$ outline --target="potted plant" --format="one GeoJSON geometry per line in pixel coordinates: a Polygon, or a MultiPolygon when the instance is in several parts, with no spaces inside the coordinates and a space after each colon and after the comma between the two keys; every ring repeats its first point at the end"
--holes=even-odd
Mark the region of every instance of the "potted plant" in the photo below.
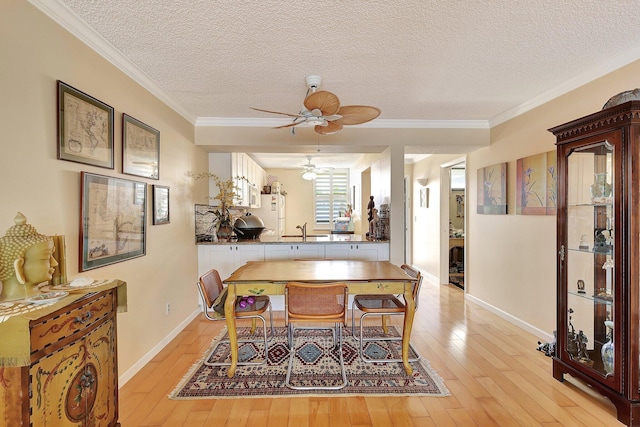
{"type": "Polygon", "coordinates": [[[218,195],[209,198],[215,201],[216,208],[210,211],[215,215],[214,225],[218,239],[224,240],[228,240],[232,235],[234,219],[230,211],[240,197],[238,190],[237,182],[240,180],[248,181],[244,176],[226,180],[222,180],[220,177],[213,173],[207,172],[203,172],[198,174],[190,174],[195,179],[207,178],[213,180],[218,190],[218,195]]]}

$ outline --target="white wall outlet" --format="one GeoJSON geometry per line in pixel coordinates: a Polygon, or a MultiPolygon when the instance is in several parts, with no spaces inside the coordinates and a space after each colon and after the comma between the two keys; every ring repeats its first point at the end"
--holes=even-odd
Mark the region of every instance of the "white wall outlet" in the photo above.
{"type": "Polygon", "coordinates": [[[171,311],[171,307],[170,303],[167,302],[165,308],[165,314],[168,315],[169,315],[171,311]]]}

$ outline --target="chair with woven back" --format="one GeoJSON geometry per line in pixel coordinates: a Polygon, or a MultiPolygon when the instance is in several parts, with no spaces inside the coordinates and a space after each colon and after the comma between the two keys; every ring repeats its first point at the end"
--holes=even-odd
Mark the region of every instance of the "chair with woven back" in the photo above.
{"type": "MultiPolygon", "coordinates": [[[[406,312],[406,303],[397,296],[390,294],[362,294],[354,296],[352,304],[352,335],[359,343],[359,353],[362,360],[368,363],[377,363],[402,362],[402,358],[391,358],[377,359],[366,356],[365,351],[365,343],[376,341],[401,341],[403,337],[398,337],[388,336],[387,316],[400,315],[404,316],[406,312]],[[364,319],[369,316],[382,316],[382,322],[383,336],[369,337],[364,337],[364,319]],[[356,317],[356,309],[362,312],[359,325],[359,335],[356,335],[355,319],[356,317]]],[[[405,272],[409,276],[416,280],[413,287],[412,295],[415,302],[415,310],[418,310],[419,300],[419,295],[422,282],[422,277],[420,272],[410,265],[404,264],[401,267],[405,272]]],[[[416,356],[415,358],[409,358],[409,362],[414,362],[420,359],[418,354],[410,343],[411,349],[416,356]]]]}
{"type": "Polygon", "coordinates": [[[285,383],[287,387],[297,390],[335,390],[343,388],[347,385],[347,381],[342,351],[342,327],[346,326],[348,306],[348,286],[344,283],[326,283],[325,284],[290,282],[285,285],[285,320],[288,330],[288,343],[290,352],[289,363],[285,383]],[[330,329],[318,327],[318,323],[332,323],[334,348],[338,350],[340,370],[342,382],[333,385],[321,384],[313,384],[313,379],[307,381],[307,385],[295,385],[290,381],[296,354],[295,339],[295,324],[305,325],[298,329],[330,329]]]}
{"type": "MultiPolygon", "coordinates": [[[[246,361],[238,363],[238,366],[249,365],[258,365],[265,364],[268,359],[268,345],[269,341],[274,335],[274,329],[271,302],[269,296],[254,296],[252,300],[248,301],[244,298],[244,304],[242,297],[237,297],[235,307],[235,319],[251,319],[252,323],[251,334],[255,333],[255,321],[259,318],[262,322],[262,339],[250,339],[238,340],[238,343],[247,343],[264,342],[264,356],[263,360],[252,362],[246,361]],[[269,314],[270,328],[271,335],[268,337],[266,321],[264,315],[267,310],[269,314]]],[[[200,277],[197,285],[203,304],[203,313],[208,320],[215,321],[226,320],[224,313],[224,305],[226,300],[227,288],[225,288],[217,270],[212,269],[200,277]]],[[[228,366],[231,362],[207,362],[217,350],[220,345],[224,343],[229,343],[229,340],[221,340],[217,344],[211,351],[205,360],[204,364],[208,366],[228,366]]]]}

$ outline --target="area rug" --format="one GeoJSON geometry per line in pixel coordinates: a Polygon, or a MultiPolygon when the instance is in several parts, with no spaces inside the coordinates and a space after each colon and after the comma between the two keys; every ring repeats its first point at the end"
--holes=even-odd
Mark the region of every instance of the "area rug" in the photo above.
{"type": "MultiPolygon", "coordinates": [[[[212,362],[229,361],[229,345],[222,343],[214,354],[210,355],[211,350],[220,339],[228,339],[225,329],[214,341],[211,347],[184,377],[168,397],[173,399],[241,398],[246,397],[282,397],[320,395],[380,395],[445,396],[450,395],[443,381],[431,368],[425,358],[412,363],[413,375],[407,376],[401,363],[364,363],[358,355],[358,342],[352,337],[350,328],[344,328],[343,356],[349,385],[340,390],[317,390],[309,391],[291,390],[284,385],[289,359],[286,327],[277,327],[275,336],[269,343],[268,359],[266,364],[255,366],[238,366],[234,378],[227,377],[227,366],[212,367],[202,364],[205,358],[212,362]]],[[[334,347],[331,330],[296,330],[295,348],[296,354],[291,380],[295,384],[320,384],[331,385],[340,382],[339,355],[334,347]]],[[[401,351],[400,342],[386,341],[367,342],[365,352],[376,358],[399,358],[401,351]]],[[[264,345],[260,343],[241,343],[239,347],[239,361],[263,361],[264,345]]],[[[381,336],[381,327],[365,327],[365,336],[381,336]]],[[[256,338],[250,335],[250,328],[238,328],[239,339],[256,338]]],[[[389,333],[394,336],[401,336],[396,327],[389,327],[389,333]]]]}

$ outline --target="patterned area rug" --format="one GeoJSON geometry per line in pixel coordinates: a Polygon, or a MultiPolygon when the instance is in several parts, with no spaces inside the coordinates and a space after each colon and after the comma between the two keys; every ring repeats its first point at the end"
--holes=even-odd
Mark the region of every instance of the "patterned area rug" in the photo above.
{"type": "MultiPolygon", "coordinates": [[[[214,355],[208,355],[219,339],[227,339],[226,328],[216,339],[200,361],[193,366],[170,395],[170,399],[192,399],[258,397],[287,397],[299,395],[372,395],[381,394],[435,396],[450,395],[442,380],[429,366],[425,359],[412,363],[414,371],[412,376],[407,376],[401,363],[364,363],[358,355],[358,342],[352,337],[350,327],[343,330],[343,355],[348,382],[347,386],[340,390],[325,390],[303,391],[289,389],[284,385],[289,358],[285,327],[278,327],[274,338],[270,341],[267,364],[252,366],[239,366],[233,379],[226,376],[227,366],[212,367],[202,364],[205,357],[211,362],[229,360],[229,345],[222,343],[214,355]]],[[[339,383],[341,379],[337,352],[333,346],[332,332],[328,330],[297,330],[295,342],[296,356],[291,380],[292,384],[307,384],[311,381],[328,385],[339,383]]],[[[400,342],[380,341],[365,344],[365,352],[377,358],[398,358],[401,352],[400,342]]],[[[264,345],[260,343],[241,343],[239,349],[239,361],[263,361],[264,345]]],[[[379,335],[383,332],[380,327],[365,327],[365,334],[369,336],[379,335]]],[[[249,328],[239,328],[239,339],[257,338],[249,334],[249,328]]],[[[390,335],[400,336],[396,327],[389,327],[390,335]]]]}

